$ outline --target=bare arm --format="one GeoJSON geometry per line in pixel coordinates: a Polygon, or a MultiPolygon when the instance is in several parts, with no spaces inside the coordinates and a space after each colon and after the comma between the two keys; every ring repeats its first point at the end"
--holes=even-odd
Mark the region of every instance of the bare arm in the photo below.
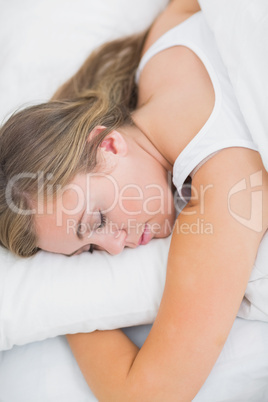
{"type": "Polygon", "coordinates": [[[200,11],[200,6],[196,0],[172,0],[168,5],[164,11],[158,16],[154,22],[151,28],[144,47],[143,52],[144,52],[162,35],[170,29],[174,27],[182,22],[188,18],[193,14],[200,11]]]}
{"type": "Polygon", "coordinates": [[[177,222],[173,235],[169,255],[166,284],[158,315],[147,340],[140,351],[119,331],[108,331],[68,336],[69,343],[86,379],[100,401],[164,401],[188,401],[192,400],[208,376],[226,340],[240,305],[256,255],[259,244],[268,224],[267,202],[268,198],[268,178],[257,152],[239,148],[223,150],[200,168],[193,183],[199,196],[197,200],[192,201],[177,222]],[[238,182],[244,179],[248,180],[257,172],[262,172],[262,186],[243,191],[234,196],[228,204],[230,192],[238,182]],[[252,228],[261,215],[262,229],[257,231],[243,225],[230,214],[230,207],[238,216],[247,217],[252,213],[252,228]],[[196,234],[191,232],[191,225],[201,220],[211,224],[213,233],[196,234]],[[252,191],[261,190],[263,210],[255,203],[253,212],[251,204],[252,191]],[[204,208],[201,202],[202,186],[211,186],[206,194],[204,208]]]}
{"type": "Polygon", "coordinates": [[[197,0],[171,0],[170,3],[171,4],[175,6],[179,12],[184,13],[194,13],[200,10],[200,6],[197,0]]]}

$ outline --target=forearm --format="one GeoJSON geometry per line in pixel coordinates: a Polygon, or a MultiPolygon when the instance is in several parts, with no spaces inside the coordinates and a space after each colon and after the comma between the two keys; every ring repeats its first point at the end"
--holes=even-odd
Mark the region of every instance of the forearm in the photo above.
{"type": "MultiPolygon", "coordinates": [[[[161,347],[161,339],[157,336],[158,340],[157,345],[147,345],[146,351],[138,349],[121,330],[114,330],[110,331],[98,331],[83,334],[67,335],[67,339],[83,375],[91,390],[100,402],[143,402],[147,401],[161,402],[164,400],[171,402],[175,402],[190,400],[190,398],[186,398],[183,389],[188,381],[173,381],[174,368],[169,358],[161,358],[161,352],[165,354],[167,348],[170,349],[170,345],[165,342],[161,347]]],[[[190,383],[186,394],[191,388],[190,383]]],[[[175,362],[179,359],[175,356],[175,362]]],[[[182,372],[180,378],[184,378],[182,372]]],[[[180,364],[182,369],[184,364],[180,364]]],[[[174,354],[171,348],[171,354],[174,354]]]]}
{"type": "MultiPolygon", "coordinates": [[[[83,375],[91,390],[100,402],[146,402],[150,401],[159,402],[166,400],[170,402],[176,402],[190,400],[188,396],[190,390],[192,395],[192,389],[191,380],[188,381],[183,372],[185,364],[181,364],[181,372],[175,382],[173,379],[174,371],[176,370],[169,358],[161,356],[168,348],[173,356],[173,351],[169,343],[165,342],[161,346],[161,338],[157,336],[158,340],[157,345],[147,345],[146,351],[138,349],[121,330],[113,330],[111,331],[98,331],[83,334],[67,335],[67,339],[83,375]]],[[[179,359],[177,355],[173,360],[177,363],[179,359]]]]}
{"type": "Polygon", "coordinates": [[[118,402],[123,401],[130,401],[132,397],[130,388],[128,382],[128,374],[137,354],[139,350],[137,346],[131,342],[127,336],[120,330],[115,330],[111,331],[98,331],[88,334],[83,334],[67,335],[67,339],[80,368],[91,390],[97,397],[99,401],[114,401],[118,402]]]}
{"type": "MultiPolygon", "coordinates": [[[[75,358],[87,383],[99,402],[146,402],[150,401],[159,402],[166,401],[173,402],[184,402],[192,400],[203,382],[207,374],[205,368],[208,353],[200,359],[199,352],[204,349],[202,344],[196,349],[191,346],[193,336],[188,331],[188,336],[184,339],[180,337],[180,331],[174,331],[174,323],[171,330],[166,324],[166,330],[158,332],[156,346],[149,341],[140,351],[120,330],[106,331],[97,331],[87,334],[66,335],[75,358]],[[175,338],[181,338],[179,351],[173,346],[175,338]],[[200,372],[196,377],[191,375],[196,371],[200,372]],[[161,341],[161,332],[165,339],[161,341]],[[174,372],[176,377],[174,380],[174,372]]],[[[218,355],[222,346],[216,345],[218,355]]]]}

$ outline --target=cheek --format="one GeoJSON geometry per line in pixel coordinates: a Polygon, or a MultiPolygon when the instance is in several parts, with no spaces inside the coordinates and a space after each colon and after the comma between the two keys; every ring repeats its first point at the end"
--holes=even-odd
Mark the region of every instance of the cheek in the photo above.
{"type": "Polygon", "coordinates": [[[87,204],[93,207],[92,210],[96,209],[100,209],[105,215],[113,211],[116,207],[118,203],[119,195],[119,187],[117,182],[111,175],[107,175],[100,180],[98,180],[98,177],[90,180],[87,192],[87,204]]]}
{"type": "Polygon", "coordinates": [[[144,202],[143,208],[145,213],[149,215],[154,216],[161,214],[165,214],[167,210],[168,202],[168,195],[166,189],[164,189],[162,185],[156,184],[151,184],[148,189],[146,198],[144,202]]]}
{"type": "Polygon", "coordinates": [[[144,199],[144,195],[142,190],[139,186],[129,185],[124,187],[120,192],[117,205],[121,214],[131,216],[137,216],[143,213],[144,199]]]}
{"type": "Polygon", "coordinates": [[[145,215],[150,217],[154,217],[160,214],[164,215],[172,213],[173,203],[173,197],[167,183],[161,183],[157,184],[144,184],[140,186],[130,184],[121,189],[118,195],[118,200],[115,204],[115,206],[112,211],[118,218],[123,216],[134,217],[136,218],[141,215],[145,215]]]}

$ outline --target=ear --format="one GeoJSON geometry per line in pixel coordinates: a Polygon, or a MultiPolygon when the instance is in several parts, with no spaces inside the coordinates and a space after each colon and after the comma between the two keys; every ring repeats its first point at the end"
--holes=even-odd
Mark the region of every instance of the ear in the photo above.
{"type": "MultiPolygon", "coordinates": [[[[115,130],[113,130],[107,135],[101,143],[100,146],[101,150],[105,151],[106,152],[111,152],[118,155],[124,156],[128,153],[128,148],[127,143],[122,134],[115,130]]],[[[102,131],[106,129],[107,127],[98,125],[90,133],[88,137],[88,141],[89,141],[97,135],[99,135],[102,131]]]]}
{"type": "Polygon", "coordinates": [[[100,145],[100,147],[103,151],[112,153],[119,156],[124,156],[127,154],[128,150],[127,142],[126,141],[122,134],[121,134],[117,131],[114,130],[108,134],[104,139],[100,145]]]}
{"type": "Polygon", "coordinates": [[[95,136],[99,135],[102,131],[106,129],[106,127],[105,126],[101,126],[99,125],[97,126],[89,133],[87,141],[88,141],[92,140],[95,136]]]}

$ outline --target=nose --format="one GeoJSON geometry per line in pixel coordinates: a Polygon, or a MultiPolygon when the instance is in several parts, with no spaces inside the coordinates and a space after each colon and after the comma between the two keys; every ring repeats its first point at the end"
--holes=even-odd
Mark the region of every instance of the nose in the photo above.
{"type": "Polygon", "coordinates": [[[116,255],[121,253],[125,247],[127,234],[125,230],[117,230],[112,233],[98,234],[94,239],[94,243],[92,238],[92,241],[95,245],[104,249],[110,254],[112,255],[116,255]]]}

